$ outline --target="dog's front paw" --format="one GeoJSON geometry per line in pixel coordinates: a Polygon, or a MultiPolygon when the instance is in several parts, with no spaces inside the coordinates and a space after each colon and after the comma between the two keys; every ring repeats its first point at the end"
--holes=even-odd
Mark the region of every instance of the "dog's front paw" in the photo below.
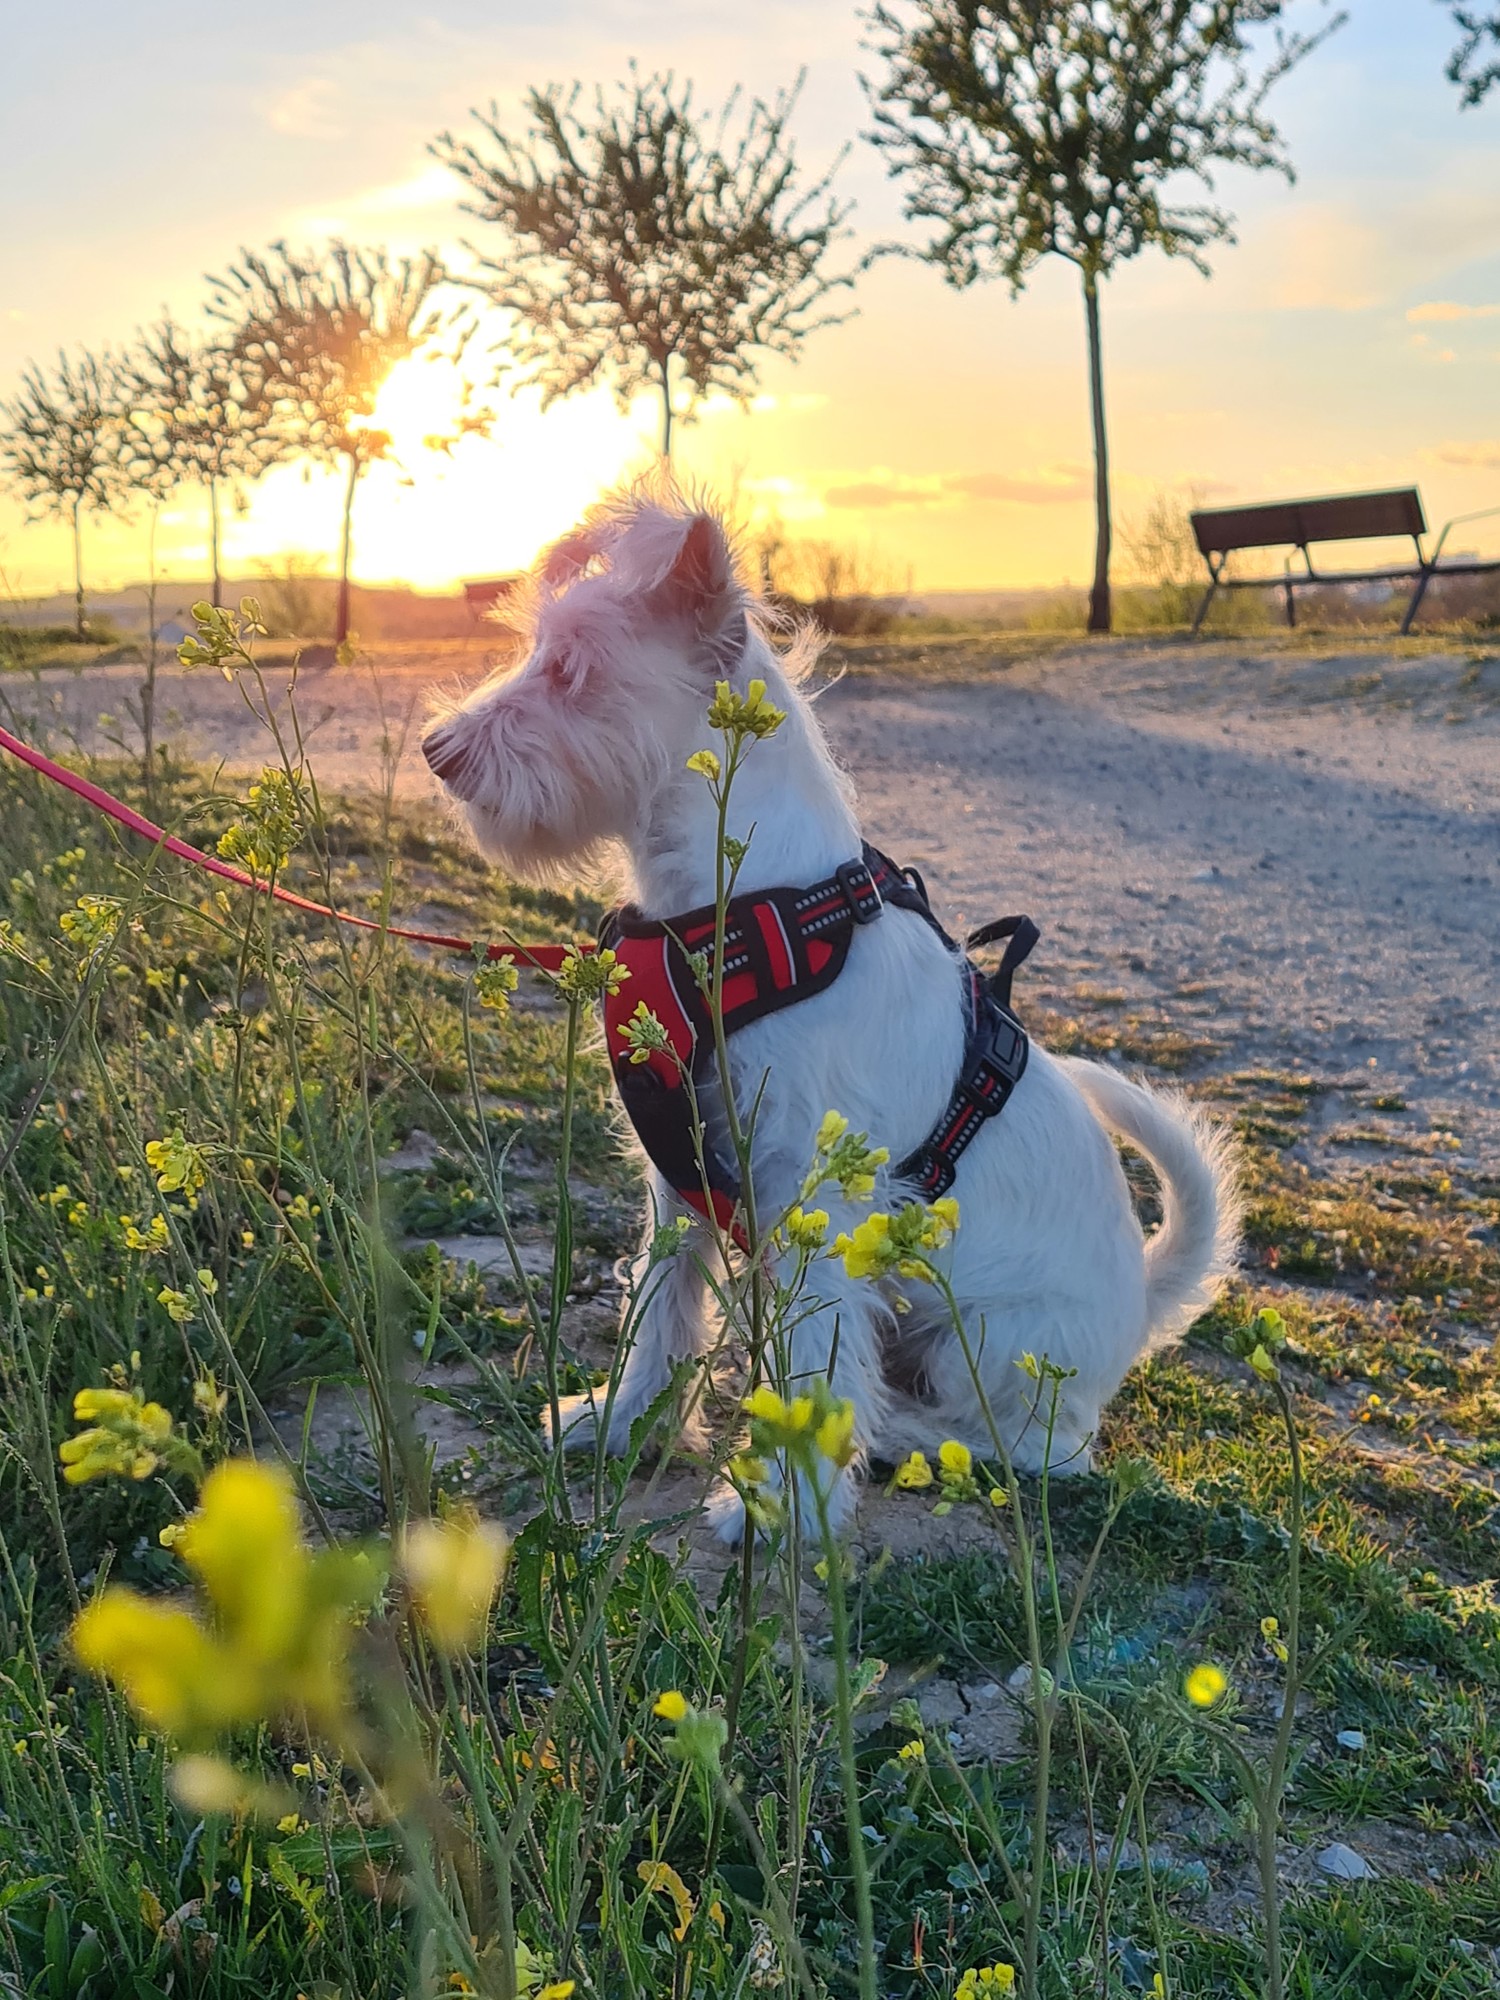
{"type": "MultiPolygon", "coordinates": [[[[858,1504],[858,1482],[853,1472],[826,1467],[827,1477],[816,1486],[808,1475],[799,1471],[794,1477],[798,1524],[804,1545],[816,1547],[823,1542],[825,1520],[828,1533],[837,1540],[852,1524],[858,1504]]],[[[747,1518],[753,1519],[758,1540],[765,1540],[772,1527],[786,1523],[786,1503],[781,1467],[773,1462],[767,1480],[758,1490],[762,1500],[747,1507],[745,1497],[727,1480],[716,1487],[706,1503],[705,1514],[716,1538],[730,1547],[743,1543],[747,1518]]]]}
{"type": "Polygon", "coordinates": [[[543,1409],[540,1425],[543,1440],[549,1450],[556,1450],[559,1445],[567,1451],[594,1450],[598,1435],[601,1411],[596,1402],[596,1392],[588,1391],[582,1393],[560,1397],[555,1415],[550,1406],[543,1409]]]}
{"type": "Polygon", "coordinates": [[[630,1448],[632,1427],[667,1385],[634,1384],[626,1375],[618,1384],[611,1402],[606,1384],[580,1394],[559,1397],[555,1435],[551,1407],[542,1410],[541,1431],[548,1449],[555,1449],[559,1438],[566,1451],[595,1451],[603,1428],[603,1449],[611,1456],[624,1455],[630,1448]]]}
{"type": "Polygon", "coordinates": [[[730,1482],[724,1481],[717,1484],[708,1496],[704,1510],[706,1520],[716,1540],[728,1547],[735,1548],[743,1543],[747,1522],[747,1509],[744,1497],[730,1482]]]}

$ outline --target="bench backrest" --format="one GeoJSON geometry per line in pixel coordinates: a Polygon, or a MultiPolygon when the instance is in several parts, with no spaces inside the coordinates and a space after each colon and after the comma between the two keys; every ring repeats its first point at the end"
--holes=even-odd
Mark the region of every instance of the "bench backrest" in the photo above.
{"type": "Polygon", "coordinates": [[[1417,489],[1411,488],[1192,512],[1191,522],[1199,550],[1205,557],[1247,548],[1288,545],[1301,547],[1314,542],[1425,534],[1426,526],[1417,489]]]}

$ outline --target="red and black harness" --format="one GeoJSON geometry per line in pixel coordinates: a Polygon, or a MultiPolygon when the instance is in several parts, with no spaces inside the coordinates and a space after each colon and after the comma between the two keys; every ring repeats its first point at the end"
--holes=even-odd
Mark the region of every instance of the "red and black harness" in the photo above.
{"type": "MultiPolygon", "coordinates": [[[[631,976],[604,1000],[604,1017],[609,1059],[623,1105],[651,1161],[685,1203],[734,1233],[739,1186],[735,1169],[703,1136],[700,1158],[687,1079],[700,1089],[714,1069],[714,1039],[707,991],[715,940],[715,910],[710,906],[669,921],[648,920],[629,904],[605,917],[599,944],[614,951],[631,976]],[[641,1002],[665,1027],[669,1048],[635,1061],[625,1027],[641,1002]]],[[[855,931],[878,920],[887,907],[917,914],[957,956],[960,950],[933,915],[922,879],[865,844],[862,855],[812,887],[761,890],[732,899],[726,909],[722,1004],[725,1035],[831,987],[845,965],[855,931]]],[[[1003,918],[970,934],[969,951],[1005,939],[1006,948],[997,972],[988,975],[966,957],[968,1021],[964,1058],[950,1100],[928,1139],[893,1170],[929,1201],[945,1193],[954,1182],[958,1160],[987,1120],[1002,1110],[1027,1067],[1028,1039],[1011,1008],[1011,979],[1040,937],[1035,923],[1023,916],[1003,918]]]]}

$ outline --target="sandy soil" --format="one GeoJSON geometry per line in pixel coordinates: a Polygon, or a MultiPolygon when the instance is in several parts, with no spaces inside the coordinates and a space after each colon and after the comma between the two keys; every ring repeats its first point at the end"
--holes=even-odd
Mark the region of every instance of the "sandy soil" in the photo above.
{"type": "MultiPolygon", "coordinates": [[[[1484,649],[1404,653],[1327,645],[1132,643],[1051,650],[1005,664],[972,649],[871,649],[821,699],[821,715],[858,783],[870,837],[923,872],[940,904],[960,923],[1024,908],[1042,923],[1044,939],[1017,992],[1065,1009],[1081,987],[1204,1038],[1230,1063],[1267,1062],[1365,1082],[1410,1100],[1409,1125],[1452,1128],[1467,1155],[1493,1168],[1500,1155],[1500,657],[1484,649]]],[[[305,674],[299,700],[315,765],[326,786],[372,782],[381,742],[412,725],[397,777],[402,792],[438,800],[414,744],[428,689],[482,673],[484,641],[382,653],[373,666],[305,674]]],[[[46,712],[51,739],[104,749],[140,677],[124,664],[0,683],[0,703],[24,718],[46,712]]],[[[244,769],[262,756],[258,727],[221,679],[172,668],[161,696],[169,732],[195,752],[244,769]]]]}

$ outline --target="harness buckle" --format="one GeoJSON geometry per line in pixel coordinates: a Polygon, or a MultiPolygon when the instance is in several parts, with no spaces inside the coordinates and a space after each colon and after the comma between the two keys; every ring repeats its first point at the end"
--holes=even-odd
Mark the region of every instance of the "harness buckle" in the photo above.
{"type": "Polygon", "coordinates": [[[850,861],[839,865],[835,872],[835,878],[847,902],[854,922],[858,925],[866,925],[878,919],[883,907],[883,900],[869,868],[863,861],[850,861]]]}

